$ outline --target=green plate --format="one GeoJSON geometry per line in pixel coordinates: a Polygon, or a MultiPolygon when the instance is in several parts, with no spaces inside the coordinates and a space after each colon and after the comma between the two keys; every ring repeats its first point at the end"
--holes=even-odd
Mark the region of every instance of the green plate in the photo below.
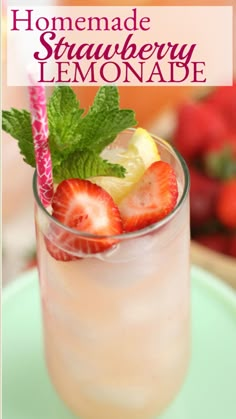
{"type": "MultiPolygon", "coordinates": [[[[179,395],[167,411],[162,415],[160,419],[236,419],[236,294],[223,284],[204,271],[193,266],[192,270],[193,330],[193,350],[192,359],[187,379],[179,395]]],[[[3,320],[2,325],[3,349],[2,353],[3,367],[2,383],[3,387],[3,419],[71,419],[75,418],[59,399],[50,383],[44,363],[40,315],[39,295],[36,271],[30,271],[6,288],[3,293],[3,304],[2,308],[3,320]]]]}

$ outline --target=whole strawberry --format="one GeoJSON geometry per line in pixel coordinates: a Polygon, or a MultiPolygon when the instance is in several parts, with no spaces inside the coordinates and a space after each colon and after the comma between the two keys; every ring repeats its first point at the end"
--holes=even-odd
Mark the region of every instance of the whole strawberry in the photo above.
{"type": "Polygon", "coordinates": [[[229,240],[228,253],[229,256],[236,258],[236,233],[232,235],[229,240]]]}
{"type": "Polygon", "coordinates": [[[177,117],[177,126],[174,135],[174,142],[176,147],[186,160],[190,161],[195,158],[201,156],[208,145],[217,142],[222,138],[224,138],[227,133],[228,128],[224,119],[220,112],[212,106],[202,102],[189,102],[182,105],[179,109],[177,117]]]}
{"type": "Polygon", "coordinates": [[[233,86],[225,86],[219,87],[212,92],[207,101],[216,109],[219,111],[226,121],[229,128],[235,132],[236,132],[236,82],[234,82],[233,86]]]}
{"type": "Polygon", "coordinates": [[[236,177],[222,183],[219,192],[216,205],[216,213],[218,218],[225,227],[232,228],[236,228],[236,177]]]}
{"type": "Polygon", "coordinates": [[[209,176],[223,180],[226,180],[236,176],[236,133],[229,133],[224,137],[218,139],[210,144],[207,145],[203,158],[204,162],[204,167],[206,172],[209,176]]]}
{"type": "Polygon", "coordinates": [[[194,168],[190,167],[190,180],[191,184],[190,191],[190,206],[191,226],[194,231],[196,231],[205,224],[211,221],[211,220],[215,215],[215,208],[217,196],[219,188],[219,184],[218,180],[211,178],[200,172],[194,168]]]}
{"type": "Polygon", "coordinates": [[[216,233],[200,234],[193,239],[202,245],[206,246],[212,250],[222,253],[226,254],[227,253],[228,245],[228,238],[226,234],[220,233],[218,232],[216,233]]]}

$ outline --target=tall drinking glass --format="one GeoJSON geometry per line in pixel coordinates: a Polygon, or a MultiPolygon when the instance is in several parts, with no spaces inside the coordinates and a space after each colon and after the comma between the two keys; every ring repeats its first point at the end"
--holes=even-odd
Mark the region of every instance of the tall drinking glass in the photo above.
{"type": "MultiPolygon", "coordinates": [[[[98,236],[89,235],[64,226],[52,217],[42,205],[38,196],[36,175],[34,179],[35,210],[39,270],[46,360],[49,373],[55,387],[61,397],[71,409],[83,419],[149,419],[160,413],[170,402],[179,390],[184,378],[189,360],[190,338],[189,243],[189,176],[185,163],[177,152],[165,141],[156,139],[161,159],[171,164],[177,175],[179,191],[179,199],[175,209],[163,220],[142,230],[113,237],[114,243],[112,248],[105,252],[93,255],[72,254],[80,258],[70,261],[58,261],[49,254],[45,243],[50,243],[69,253],[68,240],[62,240],[68,234],[86,240],[100,240],[98,236]]],[[[125,147],[134,131],[128,130],[119,135],[112,147],[125,147]]]]}

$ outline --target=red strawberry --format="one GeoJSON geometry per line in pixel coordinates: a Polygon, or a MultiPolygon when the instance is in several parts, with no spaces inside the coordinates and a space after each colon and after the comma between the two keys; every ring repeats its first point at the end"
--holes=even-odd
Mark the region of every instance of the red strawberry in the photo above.
{"type": "Polygon", "coordinates": [[[197,229],[206,223],[210,221],[215,214],[215,208],[219,187],[219,181],[210,178],[194,169],[195,168],[190,168],[190,179],[191,183],[190,192],[190,210],[191,226],[193,229],[197,229]]]}
{"type": "Polygon", "coordinates": [[[218,110],[219,110],[227,122],[228,127],[236,133],[236,81],[233,86],[224,86],[216,88],[208,98],[207,102],[212,105],[218,110]]]}
{"type": "Polygon", "coordinates": [[[232,257],[236,258],[236,233],[230,237],[229,241],[229,245],[227,254],[232,257]]]}
{"type": "Polygon", "coordinates": [[[178,195],[178,190],[175,173],[172,167],[167,163],[163,161],[156,161],[146,171],[141,179],[127,196],[120,203],[119,207],[124,226],[125,231],[128,232],[141,229],[160,220],[166,216],[172,211],[176,204],[178,195]]]}
{"type": "Polygon", "coordinates": [[[233,156],[236,157],[236,133],[229,132],[224,135],[224,136],[219,138],[219,137],[215,139],[215,141],[210,142],[206,144],[205,148],[205,152],[207,153],[212,152],[220,152],[226,147],[227,147],[231,148],[233,156]]]}
{"type": "Polygon", "coordinates": [[[232,228],[236,228],[236,177],[222,183],[219,193],[216,205],[216,211],[218,218],[225,227],[232,228]]]}
{"type": "MultiPolygon", "coordinates": [[[[66,252],[61,249],[54,243],[46,237],[44,237],[45,243],[48,251],[53,258],[59,261],[70,261],[80,259],[80,258],[66,252]]],[[[57,240],[58,242],[58,238],[57,236],[57,240]]],[[[63,244],[63,241],[62,242],[63,244]]]]}
{"type": "Polygon", "coordinates": [[[236,174],[236,134],[229,133],[229,134],[214,142],[213,142],[207,146],[204,158],[204,163],[206,172],[211,176],[221,179],[226,179],[230,178],[236,174]]]}
{"type": "Polygon", "coordinates": [[[201,102],[195,103],[185,103],[179,110],[176,131],[174,135],[174,142],[177,148],[186,160],[190,160],[201,155],[204,151],[207,144],[217,141],[218,138],[223,138],[227,131],[227,127],[223,118],[219,112],[208,104],[201,102]]]}
{"type": "MultiPolygon", "coordinates": [[[[69,179],[61,182],[58,186],[53,199],[52,205],[53,211],[52,215],[64,225],[84,233],[100,236],[110,236],[123,233],[123,227],[119,211],[111,196],[107,192],[97,185],[87,180],[75,179],[69,179]]],[[[110,238],[89,237],[85,238],[75,233],[65,232],[57,234],[53,229],[50,236],[57,235],[53,242],[46,240],[46,244],[49,251],[57,260],[71,260],[76,258],[70,255],[67,255],[67,251],[74,253],[78,252],[91,253],[95,253],[103,251],[109,248],[118,241],[110,238]],[[62,251],[54,245],[61,243],[62,251]]]]}
{"type": "Polygon", "coordinates": [[[202,234],[195,237],[194,240],[195,240],[202,245],[203,245],[217,252],[224,253],[228,252],[227,251],[228,243],[228,237],[225,235],[221,233],[214,233],[210,234],[202,234]]]}

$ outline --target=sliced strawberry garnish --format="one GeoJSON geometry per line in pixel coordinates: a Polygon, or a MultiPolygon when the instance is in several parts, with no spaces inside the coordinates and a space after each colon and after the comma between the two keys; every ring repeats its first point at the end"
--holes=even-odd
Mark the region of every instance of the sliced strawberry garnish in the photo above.
{"type": "Polygon", "coordinates": [[[79,259],[79,258],[62,250],[55,244],[46,237],[44,239],[48,251],[53,258],[59,261],[70,261],[79,259]]]}
{"type": "Polygon", "coordinates": [[[141,229],[160,220],[166,216],[172,211],[176,204],[178,195],[178,190],[175,172],[169,164],[163,161],[156,161],[146,171],[141,179],[127,196],[120,203],[119,207],[124,226],[125,231],[128,232],[141,229]]]}
{"type": "MultiPolygon", "coordinates": [[[[49,251],[52,255],[55,254],[55,258],[61,260],[69,260],[70,252],[73,254],[82,252],[87,254],[100,252],[109,248],[118,241],[110,238],[84,237],[84,233],[101,236],[110,236],[120,234],[123,232],[122,222],[118,208],[109,194],[99,186],[87,180],[75,179],[69,179],[61,182],[58,186],[53,198],[52,207],[53,211],[52,215],[63,224],[82,233],[81,236],[76,233],[72,233],[64,231],[62,235],[53,240],[54,245],[61,241],[61,247],[66,253],[58,251],[51,250],[51,244],[46,243],[49,251]],[[69,254],[67,257],[67,251],[69,254]]],[[[51,232],[55,235],[55,231],[51,232]]]]}

